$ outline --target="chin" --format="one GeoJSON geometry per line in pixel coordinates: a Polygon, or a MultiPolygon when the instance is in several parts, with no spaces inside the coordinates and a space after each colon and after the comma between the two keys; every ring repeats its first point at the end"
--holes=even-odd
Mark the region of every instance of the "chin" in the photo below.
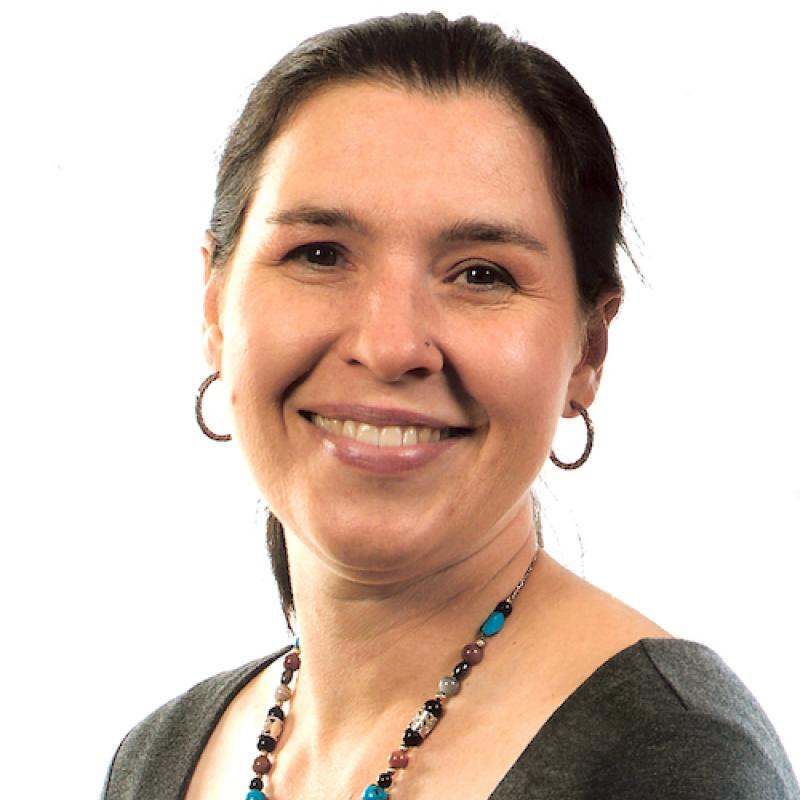
{"type": "Polygon", "coordinates": [[[423,533],[423,528],[414,520],[389,526],[385,518],[372,522],[361,520],[342,525],[332,525],[330,519],[323,525],[313,528],[313,542],[307,542],[332,568],[358,582],[369,583],[381,583],[385,581],[412,577],[420,564],[429,565],[436,543],[423,533]]]}

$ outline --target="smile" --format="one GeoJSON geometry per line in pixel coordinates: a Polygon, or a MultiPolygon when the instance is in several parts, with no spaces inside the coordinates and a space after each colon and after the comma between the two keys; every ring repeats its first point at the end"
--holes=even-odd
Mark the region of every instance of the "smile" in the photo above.
{"type": "Polygon", "coordinates": [[[303,416],[315,425],[328,433],[382,448],[393,447],[405,447],[419,444],[436,442],[446,439],[466,435],[469,430],[462,428],[435,428],[417,425],[407,426],[378,426],[350,419],[336,419],[309,412],[300,412],[303,416]]]}

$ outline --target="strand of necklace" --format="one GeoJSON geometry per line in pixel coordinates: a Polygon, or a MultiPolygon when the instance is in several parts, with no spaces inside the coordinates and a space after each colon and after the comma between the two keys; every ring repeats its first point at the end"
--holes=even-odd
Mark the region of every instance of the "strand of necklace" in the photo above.
{"type": "MultiPolygon", "coordinates": [[[[423,744],[443,715],[446,701],[460,692],[461,684],[473,667],[482,661],[487,641],[501,631],[513,608],[513,603],[532,572],[540,552],[538,548],[525,573],[509,595],[497,605],[480,627],[476,639],[462,647],[461,658],[450,674],[440,679],[438,691],[433,698],[426,701],[404,731],[402,744],[389,756],[388,767],[378,775],[377,780],[364,789],[360,800],[389,800],[388,789],[392,786],[395,773],[408,767],[410,750],[423,744]]],[[[245,800],[270,800],[264,791],[265,779],[274,764],[268,755],[276,749],[284,726],[285,716],[282,706],[292,698],[291,682],[301,663],[299,640],[295,640],[294,646],[284,659],[281,680],[275,694],[276,703],[269,711],[257,744],[259,752],[252,765],[254,774],[245,800]]]]}

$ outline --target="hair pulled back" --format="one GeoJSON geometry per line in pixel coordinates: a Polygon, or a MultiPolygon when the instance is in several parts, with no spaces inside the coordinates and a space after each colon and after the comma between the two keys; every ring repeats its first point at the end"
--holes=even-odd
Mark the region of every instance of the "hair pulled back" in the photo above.
{"type": "MultiPolygon", "coordinates": [[[[525,115],[543,135],[548,147],[551,188],[562,212],[574,262],[580,303],[585,312],[590,310],[605,290],[623,290],[617,263],[617,247],[629,252],[622,231],[623,197],[612,140],[593,103],[570,73],[548,54],[527,43],[506,35],[497,25],[479,22],[471,15],[452,21],[437,12],[424,15],[404,13],[389,17],[379,17],[324,32],[307,39],[287,54],[255,85],[240,116],[232,128],[221,157],[209,231],[212,236],[211,268],[222,272],[236,249],[245,218],[261,179],[264,152],[307,97],[336,83],[364,80],[439,95],[465,90],[480,91],[503,100],[525,115]]],[[[285,616],[290,621],[294,608],[283,527],[271,512],[267,524],[267,544],[285,616]]]]}

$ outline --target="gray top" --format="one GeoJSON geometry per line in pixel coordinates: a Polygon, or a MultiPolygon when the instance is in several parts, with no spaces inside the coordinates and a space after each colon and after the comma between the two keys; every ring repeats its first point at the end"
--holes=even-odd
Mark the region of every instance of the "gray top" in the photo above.
{"type": "MultiPolygon", "coordinates": [[[[751,693],[718,655],[704,645],[680,639],[643,639],[609,659],[572,693],[550,717],[492,793],[490,800],[799,800],[800,788],[776,732],[751,693]]],[[[283,654],[285,650],[206,680],[154,712],[124,737],[109,770],[102,800],[183,800],[195,766],[216,724],[235,695],[258,673],[283,654]]],[[[243,764],[242,797],[247,793],[248,769],[243,764]]]]}

